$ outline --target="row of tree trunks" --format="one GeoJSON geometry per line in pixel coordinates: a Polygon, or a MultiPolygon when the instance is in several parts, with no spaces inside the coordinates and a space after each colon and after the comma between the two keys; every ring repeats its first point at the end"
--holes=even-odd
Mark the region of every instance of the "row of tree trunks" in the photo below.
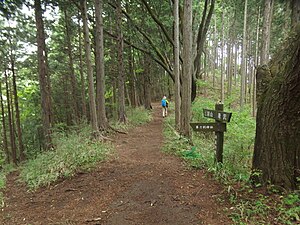
{"type": "Polygon", "coordinates": [[[8,117],[9,131],[10,143],[11,149],[12,161],[16,166],[17,162],[17,155],[16,144],[15,133],[15,129],[12,105],[11,103],[12,103],[10,87],[7,74],[7,71],[4,72],[5,78],[6,91],[7,103],[7,109],[8,117]]]}

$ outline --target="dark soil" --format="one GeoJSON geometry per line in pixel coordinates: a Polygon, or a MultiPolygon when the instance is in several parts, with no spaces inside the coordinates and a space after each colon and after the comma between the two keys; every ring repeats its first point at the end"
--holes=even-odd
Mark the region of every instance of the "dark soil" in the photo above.
{"type": "Polygon", "coordinates": [[[208,177],[204,171],[188,169],[180,159],[160,152],[163,146],[162,123],[160,108],[158,104],[154,105],[153,114],[154,119],[148,124],[135,128],[126,134],[119,134],[113,137],[117,156],[101,164],[91,172],[80,173],[70,179],[62,180],[49,187],[41,188],[34,192],[29,192],[24,184],[18,182],[18,174],[9,175],[5,192],[5,205],[0,214],[0,224],[12,225],[39,224],[55,224],[60,225],[83,224],[94,225],[98,224],[117,225],[184,225],[207,224],[231,224],[230,220],[224,211],[225,206],[220,205],[219,200],[223,187],[208,177]]]}

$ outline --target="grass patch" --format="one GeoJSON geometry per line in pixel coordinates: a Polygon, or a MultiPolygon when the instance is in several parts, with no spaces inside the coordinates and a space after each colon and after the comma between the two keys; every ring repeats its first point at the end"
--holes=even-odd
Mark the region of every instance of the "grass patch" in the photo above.
{"type": "MultiPolygon", "coordinates": [[[[253,151],[254,147],[255,129],[255,119],[251,115],[250,107],[245,107],[243,111],[238,111],[232,108],[228,109],[225,102],[224,112],[232,112],[231,121],[227,125],[227,132],[224,133],[224,143],[223,162],[222,168],[216,166],[214,162],[215,148],[215,136],[213,132],[209,133],[193,132],[193,141],[195,146],[203,157],[202,164],[201,166],[207,167],[209,171],[214,172],[217,178],[220,178],[223,182],[240,181],[247,181],[250,175],[253,151]]],[[[200,98],[193,105],[193,122],[213,122],[215,120],[203,117],[203,108],[214,109],[214,102],[208,99],[200,98]]]]}
{"type": "Polygon", "coordinates": [[[56,133],[53,137],[53,141],[56,147],[55,150],[46,152],[40,154],[34,159],[28,160],[20,169],[20,176],[22,180],[26,182],[31,189],[35,189],[41,186],[48,185],[62,177],[69,177],[75,174],[79,170],[92,168],[96,163],[103,160],[111,153],[112,147],[111,145],[91,139],[90,135],[92,131],[89,126],[85,125],[78,130],[67,133],[56,133]]]}
{"type": "Polygon", "coordinates": [[[4,192],[2,192],[5,187],[6,183],[6,177],[9,173],[14,171],[15,169],[15,167],[11,164],[4,164],[2,167],[1,171],[0,172],[0,207],[3,207],[4,206],[3,193],[4,192]]]}
{"type": "Polygon", "coordinates": [[[152,116],[151,111],[143,109],[145,108],[143,107],[135,107],[137,108],[128,107],[126,111],[127,121],[124,125],[124,123],[120,123],[117,121],[113,122],[112,125],[115,129],[126,131],[133,127],[141,125],[149,122],[152,120],[152,116]]]}

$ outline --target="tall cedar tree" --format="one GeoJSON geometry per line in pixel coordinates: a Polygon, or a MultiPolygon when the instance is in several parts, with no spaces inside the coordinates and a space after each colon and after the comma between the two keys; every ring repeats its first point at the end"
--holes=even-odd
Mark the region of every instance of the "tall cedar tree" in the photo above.
{"type": "Polygon", "coordinates": [[[39,83],[41,95],[42,120],[43,127],[44,143],[43,147],[47,150],[51,148],[52,146],[51,132],[52,120],[51,104],[50,81],[48,71],[47,59],[45,39],[45,34],[43,18],[41,4],[41,0],[34,0],[35,16],[37,36],[38,51],[37,49],[38,59],[39,83]]]}

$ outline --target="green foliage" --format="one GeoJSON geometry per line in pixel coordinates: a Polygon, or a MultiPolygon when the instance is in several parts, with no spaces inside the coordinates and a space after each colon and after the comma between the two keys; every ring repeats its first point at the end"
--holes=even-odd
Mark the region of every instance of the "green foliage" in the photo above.
{"type": "Polygon", "coordinates": [[[126,111],[127,115],[127,122],[126,124],[120,123],[116,121],[112,123],[113,127],[123,130],[127,130],[135,126],[141,125],[147,123],[151,121],[152,117],[151,112],[147,110],[144,109],[144,107],[138,107],[134,108],[130,107],[127,107],[126,111]]]}
{"type": "Polygon", "coordinates": [[[20,175],[22,180],[26,182],[30,188],[35,189],[41,186],[48,185],[53,182],[62,177],[68,177],[74,175],[78,170],[91,168],[98,162],[104,160],[111,151],[112,147],[109,145],[99,141],[91,139],[91,127],[84,125],[77,130],[67,133],[62,132],[60,133],[55,133],[53,140],[56,147],[55,150],[43,153],[39,155],[34,159],[29,160],[22,166],[20,175]]]}
{"type": "Polygon", "coordinates": [[[9,175],[9,173],[14,171],[15,169],[13,165],[11,164],[4,164],[6,165],[1,165],[0,176],[0,207],[3,207],[4,205],[3,195],[2,191],[5,187],[6,183],[6,177],[8,173],[9,175]]]}
{"type": "Polygon", "coordinates": [[[131,125],[135,126],[147,123],[151,121],[152,117],[151,112],[147,110],[146,110],[142,107],[138,107],[136,108],[128,108],[127,111],[128,120],[131,125]]]}
{"type": "Polygon", "coordinates": [[[183,158],[188,164],[189,165],[193,167],[199,167],[199,166],[203,160],[203,157],[199,151],[197,151],[196,147],[191,147],[188,139],[179,135],[179,134],[175,135],[173,134],[177,132],[172,128],[171,124],[174,124],[175,121],[173,116],[170,116],[165,118],[164,123],[164,130],[163,130],[165,138],[165,141],[163,149],[164,152],[177,155],[178,156],[183,158]]]}
{"type": "MultiPolygon", "coordinates": [[[[224,110],[225,112],[232,112],[231,122],[227,123],[227,131],[224,135],[224,154],[223,152],[224,161],[221,171],[219,167],[215,167],[214,160],[215,149],[214,140],[214,133],[193,133],[193,141],[203,158],[201,166],[205,166],[209,168],[210,171],[215,172],[218,177],[223,179],[223,181],[228,181],[233,178],[236,180],[248,180],[250,173],[251,162],[253,151],[255,132],[255,120],[250,115],[250,108],[246,108],[242,111],[237,111],[233,109],[226,109],[226,106],[224,110]]],[[[203,109],[214,109],[215,103],[209,99],[201,98],[196,101],[193,105],[193,121],[202,122],[213,122],[215,120],[203,117],[203,109]]],[[[228,104],[226,101],[225,106],[228,104]]]]}
{"type": "MultiPolygon", "coordinates": [[[[282,196],[274,195],[270,198],[268,195],[258,194],[250,194],[251,197],[246,198],[242,196],[239,198],[237,194],[233,194],[234,192],[229,195],[234,196],[231,203],[235,206],[232,208],[233,212],[231,213],[231,217],[235,224],[288,224],[286,225],[294,224],[298,224],[300,221],[299,215],[300,213],[300,204],[299,193],[292,193],[286,194],[282,196]]],[[[249,192],[253,189],[246,188],[245,190],[249,192]]]]}

